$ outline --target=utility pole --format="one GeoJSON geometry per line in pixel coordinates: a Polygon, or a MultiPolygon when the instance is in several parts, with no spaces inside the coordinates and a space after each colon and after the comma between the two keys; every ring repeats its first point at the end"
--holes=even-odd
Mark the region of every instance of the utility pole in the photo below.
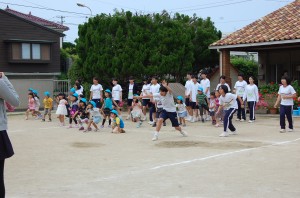
{"type": "Polygon", "coordinates": [[[64,18],[67,18],[64,16],[57,16],[58,19],[59,17],[61,21],[60,22],[61,25],[63,25],[64,21],[65,23],[64,18]]]}

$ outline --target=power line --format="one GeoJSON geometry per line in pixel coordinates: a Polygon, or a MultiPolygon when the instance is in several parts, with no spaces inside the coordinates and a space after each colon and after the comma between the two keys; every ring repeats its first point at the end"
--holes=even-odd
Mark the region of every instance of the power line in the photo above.
{"type": "Polygon", "coordinates": [[[244,0],[242,1],[234,2],[230,3],[222,4],[211,6],[202,7],[198,8],[190,9],[175,11],[178,12],[183,12],[194,11],[204,9],[219,7],[231,5],[244,3],[247,2],[254,1],[252,0],[244,0]]]}
{"type": "Polygon", "coordinates": [[[178,8],[170,9],[170,11],[174,11],[179,10],[191,8],[201,7],[204,6],[217,4],[226,2],[231,1],[237,1],[235,0],[224,0],[226,1],[221,1],[208,3],[204,4],[199,4],[191,6],[183,7],[178,8]]]}
{"type": "Polygon", "coordinates": [[[65,13],[74,14],[81,15],[90,16],[90,14],[76,12],[70,11],[60,10],[51,8],[47,8],[41,7],[31,6],[19,4],[4,2],[2,2],[0,1],[1,4],[11,5],[15,6],[24,7],[36,9],[45,10],[58,12],[65,13]]]}

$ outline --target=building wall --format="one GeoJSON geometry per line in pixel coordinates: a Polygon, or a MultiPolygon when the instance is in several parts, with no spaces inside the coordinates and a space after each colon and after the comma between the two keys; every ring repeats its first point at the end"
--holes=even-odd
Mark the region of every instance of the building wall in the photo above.
{"type": "Polygon", "coordinates": [[[274,82],[280,83],[281,76],[283,75],[284,71],[287,71],[289,76],[292,80],[299,80],[300,78],[300,71],[296,71],[300,69],[300,56],[300,50],[274,50],[272,51],[265,51],[259,52],[259,77],[261,77],[259,80],[259,84],[263,84],[267,83],[274,82]]]}
{"type": "Polygon", "coordinates": [[[22,73],[47,73],[60,72],[60,34],[49,31],[43,28],[32,24],[21,19],[11,16],[3,11],[0,11],[0,70],[6,72],[17,73],[21,72],[22,73]],[[51,59],[49,63],[25,63],[9,63],[9,59],[11,55],[10,48],[10,44],[2,42],[5,40],[10,40],[8,39],[41,40],[45,40],[55,42],[51,44],[51,59]]]}

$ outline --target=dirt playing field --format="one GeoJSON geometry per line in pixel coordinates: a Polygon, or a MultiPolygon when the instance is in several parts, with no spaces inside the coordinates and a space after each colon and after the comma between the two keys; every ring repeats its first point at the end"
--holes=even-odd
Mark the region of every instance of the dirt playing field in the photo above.
{"type": "Polygon", "coordinates": [[[169,122],[163,127],[158,142],[151,142],[153,129],[145,122],[140,129],[136,128],[134,123],[126,122],[126,134],[112,134],[109,128],[105,128],[98,132],[83,133],[75,129],[60,128],[56,119],[52,123],[33,120],[24,121],[24,116],[9,116],[9,134],[15,149],[15,155],[6,161],[5,174],[7,193],[7,198],[86,198],[113,197],[120,198],[133,197],[139,198],[170,197],[175,198],[179,197],[236,198],[245,197],[300,198],[300,130],[300,118],[294,119],[296,132],[279,134],[279,118],[258,117],[257,122],[251,124],[234,121],[239,134],[225,138],[217,137],[223,130],[211,126],[210,122],[189,124],[185,129],[190,137],[183,137],[172,129],[169,122]]]}

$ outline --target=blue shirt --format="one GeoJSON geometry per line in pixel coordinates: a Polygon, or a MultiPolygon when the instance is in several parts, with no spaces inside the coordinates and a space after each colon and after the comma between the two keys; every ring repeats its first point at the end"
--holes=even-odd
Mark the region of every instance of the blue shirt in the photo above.
{"type": "Polygon", "coordinates": [[[117,117],[112,121],[116,123],[116,125],[120,125],[120,128],[123,129],[125,125],[122,119],[118,117],[117,117]]]}
{"type": "Polygon", "coordinates": [[[113,103],[111,98],[106,98],[105,100],[105,104],[104,108],[108,108],[108,109],[112,110],[113,106],[113,103]]]}

